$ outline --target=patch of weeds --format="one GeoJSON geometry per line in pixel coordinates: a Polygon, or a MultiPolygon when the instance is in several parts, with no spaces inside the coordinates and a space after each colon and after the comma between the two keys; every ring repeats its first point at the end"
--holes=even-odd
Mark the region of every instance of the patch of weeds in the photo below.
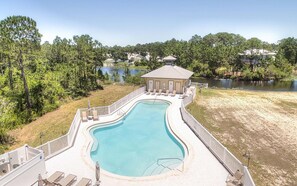
{"type": "Polygon", "coordinates": [[[211,131],[218,132],[221,130],[217,127],[215,127],[211,121],[211,117],[212,117],[207,111],[206,113],[206,108],[205,106],[197,105],[196,103],[192,103],[186,108],[191,115],[205,127],[211,131]]]}
{"type": "Polygon", "coordinates": [[[297,108],[297,102],[285,101],[286,100],[281,100],[277,103],[276,104],[284,109],[288,109],[297,108]]]}
{"type": "Polygon", "coordinates": [[[217,89],[203,88],[202,90],[201,88],[201,93],[199,89],[197,89],[197,93],[198,97],[201,96],[210,97],[214,97],[214,96],[216,97],[220,95],[219,92],[219,90],[217,89]]]}

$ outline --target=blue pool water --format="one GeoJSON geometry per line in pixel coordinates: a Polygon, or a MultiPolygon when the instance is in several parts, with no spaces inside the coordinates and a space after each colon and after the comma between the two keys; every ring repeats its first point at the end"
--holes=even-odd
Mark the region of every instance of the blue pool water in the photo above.
{"type": "Polygon", "coordinates": [[[91,134],[96,141],[93,145],[91,153],[91,157],[94,162],[98,161],[103,169],[115,174],[134,177],[147,176],[159,174],[166,172],[180,165],[184,158],[185,152],[182,145],[180,143],[169,131],[166,125],[166,110],[169,104],[165,102],[154,101],[143,101],[136,104],[132,110],[120,121],[111,126],[91,129],[91,134]]]}

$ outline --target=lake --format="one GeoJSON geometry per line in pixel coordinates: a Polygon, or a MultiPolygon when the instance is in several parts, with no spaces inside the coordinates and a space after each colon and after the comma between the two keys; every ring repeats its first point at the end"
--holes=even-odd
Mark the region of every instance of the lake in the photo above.
{"type": "MultiPolygon", "coordinates": [[[[236,89],[256,90],[277,91],[296,91],[297,93],[297,80],[291,81],[276,81],[272,80],[268,81],[240,81],[228,79],[221,79],[217,80],[213,79],[197,78],[192,78],[192,82],[207,83],[210,88],[213,87],[223,88],[236,89]]],[[[120,76],[120,82],[124,82],[123,78],[124,72],[124,68],[116,67],[100,67],[101,71],[102,71],[104,75],[106,72],[111,76],[114,72],[118,72],[120,76]]],[[[134,75],[140,72],[145,72],[145,70],[134,69],[132,68],[128,70],[130,70],[130,75],[134,75]]]]}
{"type": "Polygon", "coordinates": [[[213,87],[233,89],[259,90],[274,91],[296,91],[297,93],[297,80],[291,81],[276,81],[272,80],[268,81],[242,81],[227,79],[221,79],[217,80],[213,79],[193,78],[192,77],[192,82],[207,83],[210,88],[213,87]]]}
{"type": "MultiPolygon", "coordinates": [[[[118,72],[120,77],[120,82],[124,82],[123,78],[124,74],[124,68],[114,67],[102,67],[100,68],[104,76],[107,72],[111,77],[113,73],[118,72]]],[[[131,75],[135,75],[141,72],[143,72],[146,70],[141,70],[137,69],[129,68],[130,72],[131,75]]]]}

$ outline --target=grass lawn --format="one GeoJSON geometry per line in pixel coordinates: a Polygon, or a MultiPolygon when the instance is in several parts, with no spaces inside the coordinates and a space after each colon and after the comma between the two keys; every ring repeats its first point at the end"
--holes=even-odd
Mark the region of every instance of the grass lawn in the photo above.
{"type": "Polygon", "coordinates": [[[41,132],[45,135],[42,138],[42,143],[54,139],[67,133],[70,126],[72,122],[74,116],[78,108],[86,108],[88,105],[88,100],[90,100],[91,106],[104,106],[109,105],[135,90],[140,87],[133,86],[115,85],[109,85],[104,87],[104,90],[93,91],[88,97],[66,103],[60,106],[57,110],[50,112],[46,114],[34,121],[17,129],[10,131],[9,134],[13,136],[17,141],[11,146],[9,150],[11,150],[21,146],[25,144],[29,144],[31,146],[37,146],[41,144],[40,136],[41,132]]]}
{"type": "Polygon", "coordinates": [[[249,169],[256,184],[257,185],[297,185],[297,92],[266,92],[252,91],[232,90],[210,89],[203,89],[200,95],[197,91],[197,96],[194,102],[187,108],[194,117],[203,125],[243,163],[247,165],[247,159],[242,155],[248,150],[251,155],[251,159],[249,169]]]}

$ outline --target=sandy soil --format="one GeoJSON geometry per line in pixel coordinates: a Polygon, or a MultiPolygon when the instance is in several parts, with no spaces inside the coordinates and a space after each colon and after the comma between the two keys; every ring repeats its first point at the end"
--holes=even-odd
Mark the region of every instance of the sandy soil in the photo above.
{"type": "MultiPolygon", "coordinates": [[[[247,165],[247,159],[242,156],[245,152],[249,151],[251,155],[250,170],[257,185],[297,185],[297,92],[258,92],[235,90],[205,90],[202,94],[198,95],[195,103],[197,108],[202,109],[203,115],[197,116],[206,127],[243,162],[247,165]]],[[[192,111],[196,109],[191,108],[192,111]]]]}

